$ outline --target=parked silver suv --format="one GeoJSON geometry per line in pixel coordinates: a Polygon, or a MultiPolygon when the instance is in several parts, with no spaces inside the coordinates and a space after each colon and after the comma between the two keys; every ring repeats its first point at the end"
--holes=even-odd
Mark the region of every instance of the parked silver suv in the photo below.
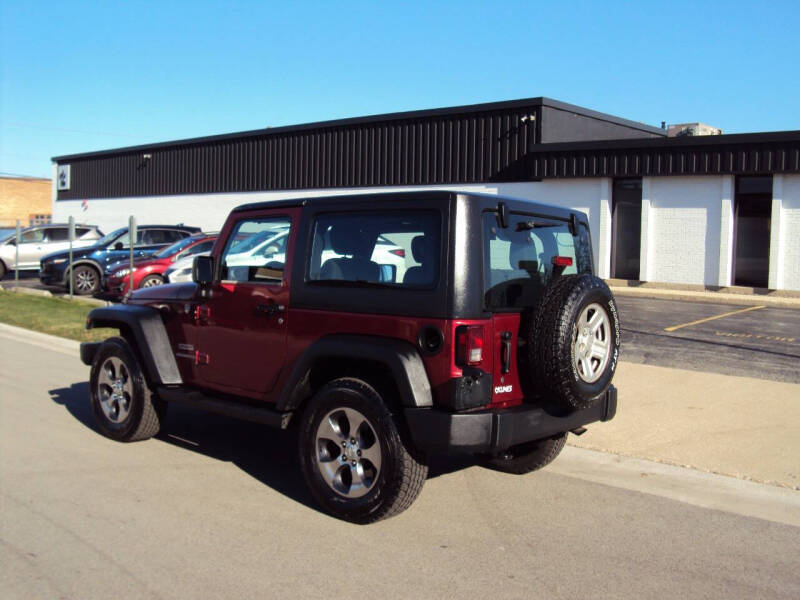
{"type": "MultiPolygon", "coordinates": [[[[21,230],[20,242],[18,250],[19,266],[16,262],[17,252],[15,232],[0,242],[0,280],[10,270],[18,269],[22,270],[39,268],[40,260],[44,255],[57,251],[69,249],[69,228],[67,224],[49,224],[28,227],[21,230]]],[[[90,246],[103,235],[97,226],[80,224],[75,226],[75,239],[72,245],[76,248],[90,246]]]]}

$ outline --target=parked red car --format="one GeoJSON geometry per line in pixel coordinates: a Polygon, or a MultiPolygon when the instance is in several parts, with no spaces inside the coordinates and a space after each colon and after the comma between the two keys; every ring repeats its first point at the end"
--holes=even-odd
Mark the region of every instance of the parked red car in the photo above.
{"type": "MultiPolygon", "coordinates": [[[[147,257],[135,261],[133,277],[134,289],[150,287],[163,284],[165,280],[163,274],[170,265],[180,258],[210,251],[216,239],[216,234],[199,233],[185,238],[147,257]]],[[[129,264],[123,261],[112,265],[104,280],[104,288],[110,298],[121,298],[129,288],[130,282],[130,271],[129,264]]]]}

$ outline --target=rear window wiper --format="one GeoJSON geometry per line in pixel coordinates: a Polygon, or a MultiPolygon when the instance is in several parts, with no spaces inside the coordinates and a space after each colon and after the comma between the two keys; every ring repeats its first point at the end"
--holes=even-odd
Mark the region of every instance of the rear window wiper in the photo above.
{"type": "Polygon", "coordinates": [[[550,222],[537,222],[533,220],[528,220],[530,221],[521,222],[516,225],[515,230],[517,232],[529,230],[537,228],[545,228],[557,226],[550,222]]]}

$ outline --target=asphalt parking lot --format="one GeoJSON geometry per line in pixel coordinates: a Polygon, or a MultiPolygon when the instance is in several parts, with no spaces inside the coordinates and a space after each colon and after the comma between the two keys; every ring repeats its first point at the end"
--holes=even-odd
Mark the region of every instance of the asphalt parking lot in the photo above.
{"type": "Polygon", "coordinates": [[[621,296],[617,298],[623,334],[621,360],[645,364],[759,378],[800,384],[800,310],[755,306],[749,307],[670,300],[635,298],[621,296]]]}
{"type": "Polygon", "coordinates": [[[800,546],[796,492],[643,461],[629,463],[622,457],[569,447],[548,469],[522,477],[493,472],[468,463],[441,461],[433,470],[418,501],[405,514],[373,525],[359,527],[336,520],[318,511],[299,474],[295,435],[174,406],[161,433],[151,440],[130,444],[115,443],[96,432],[87,398],[87,370],[75,353],[0,336],[0,499],[4,516],[0,521],[0,582],[4,598],[235,598],[239,597],[524,598],[798,598],[800,582],[796,564],[800,546]],[[760,506],[773,495],[784,509],[775,515],[748,513],[744,505],[760,506]]]}

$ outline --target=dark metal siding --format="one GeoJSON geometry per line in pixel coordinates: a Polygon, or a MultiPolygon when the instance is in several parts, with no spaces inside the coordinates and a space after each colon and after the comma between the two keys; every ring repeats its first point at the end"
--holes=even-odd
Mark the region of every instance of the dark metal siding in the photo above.
{"type": "Polygon", "coordinates": [[[526,118],[538,114],[541,107],[535,105],[477,113],[435,115],[420,119],[384,121],[271,134],[268,130],[260,135],[123,151],[100,156],[78,157],[59,162],[71,165],[71,190],[57,192],[59,200],[94,198],[353,187],[438,184],[498,181],[512,173],[527,151],[535,142],[536,119],[526,118]]]}
{"type": "Polygon", "coordinates": [[[747,174],[800,173],[800,132],[785,132],[785,135],[753,134],[738,136],[710,136],[704,140],[697,138],[688,144],[677,139],[659,140],[645,147],[621,147],[616,143],[610,143],[606,147],[582,148],[578,146],[566,148],[561,144],[544,145],[532,150],[524,159],[524,165],[518,171],[525,174],[524,180],[551,178],[604,177],[747,174]],[[725,138],[739,138],[730,141],[725,138]]]}

